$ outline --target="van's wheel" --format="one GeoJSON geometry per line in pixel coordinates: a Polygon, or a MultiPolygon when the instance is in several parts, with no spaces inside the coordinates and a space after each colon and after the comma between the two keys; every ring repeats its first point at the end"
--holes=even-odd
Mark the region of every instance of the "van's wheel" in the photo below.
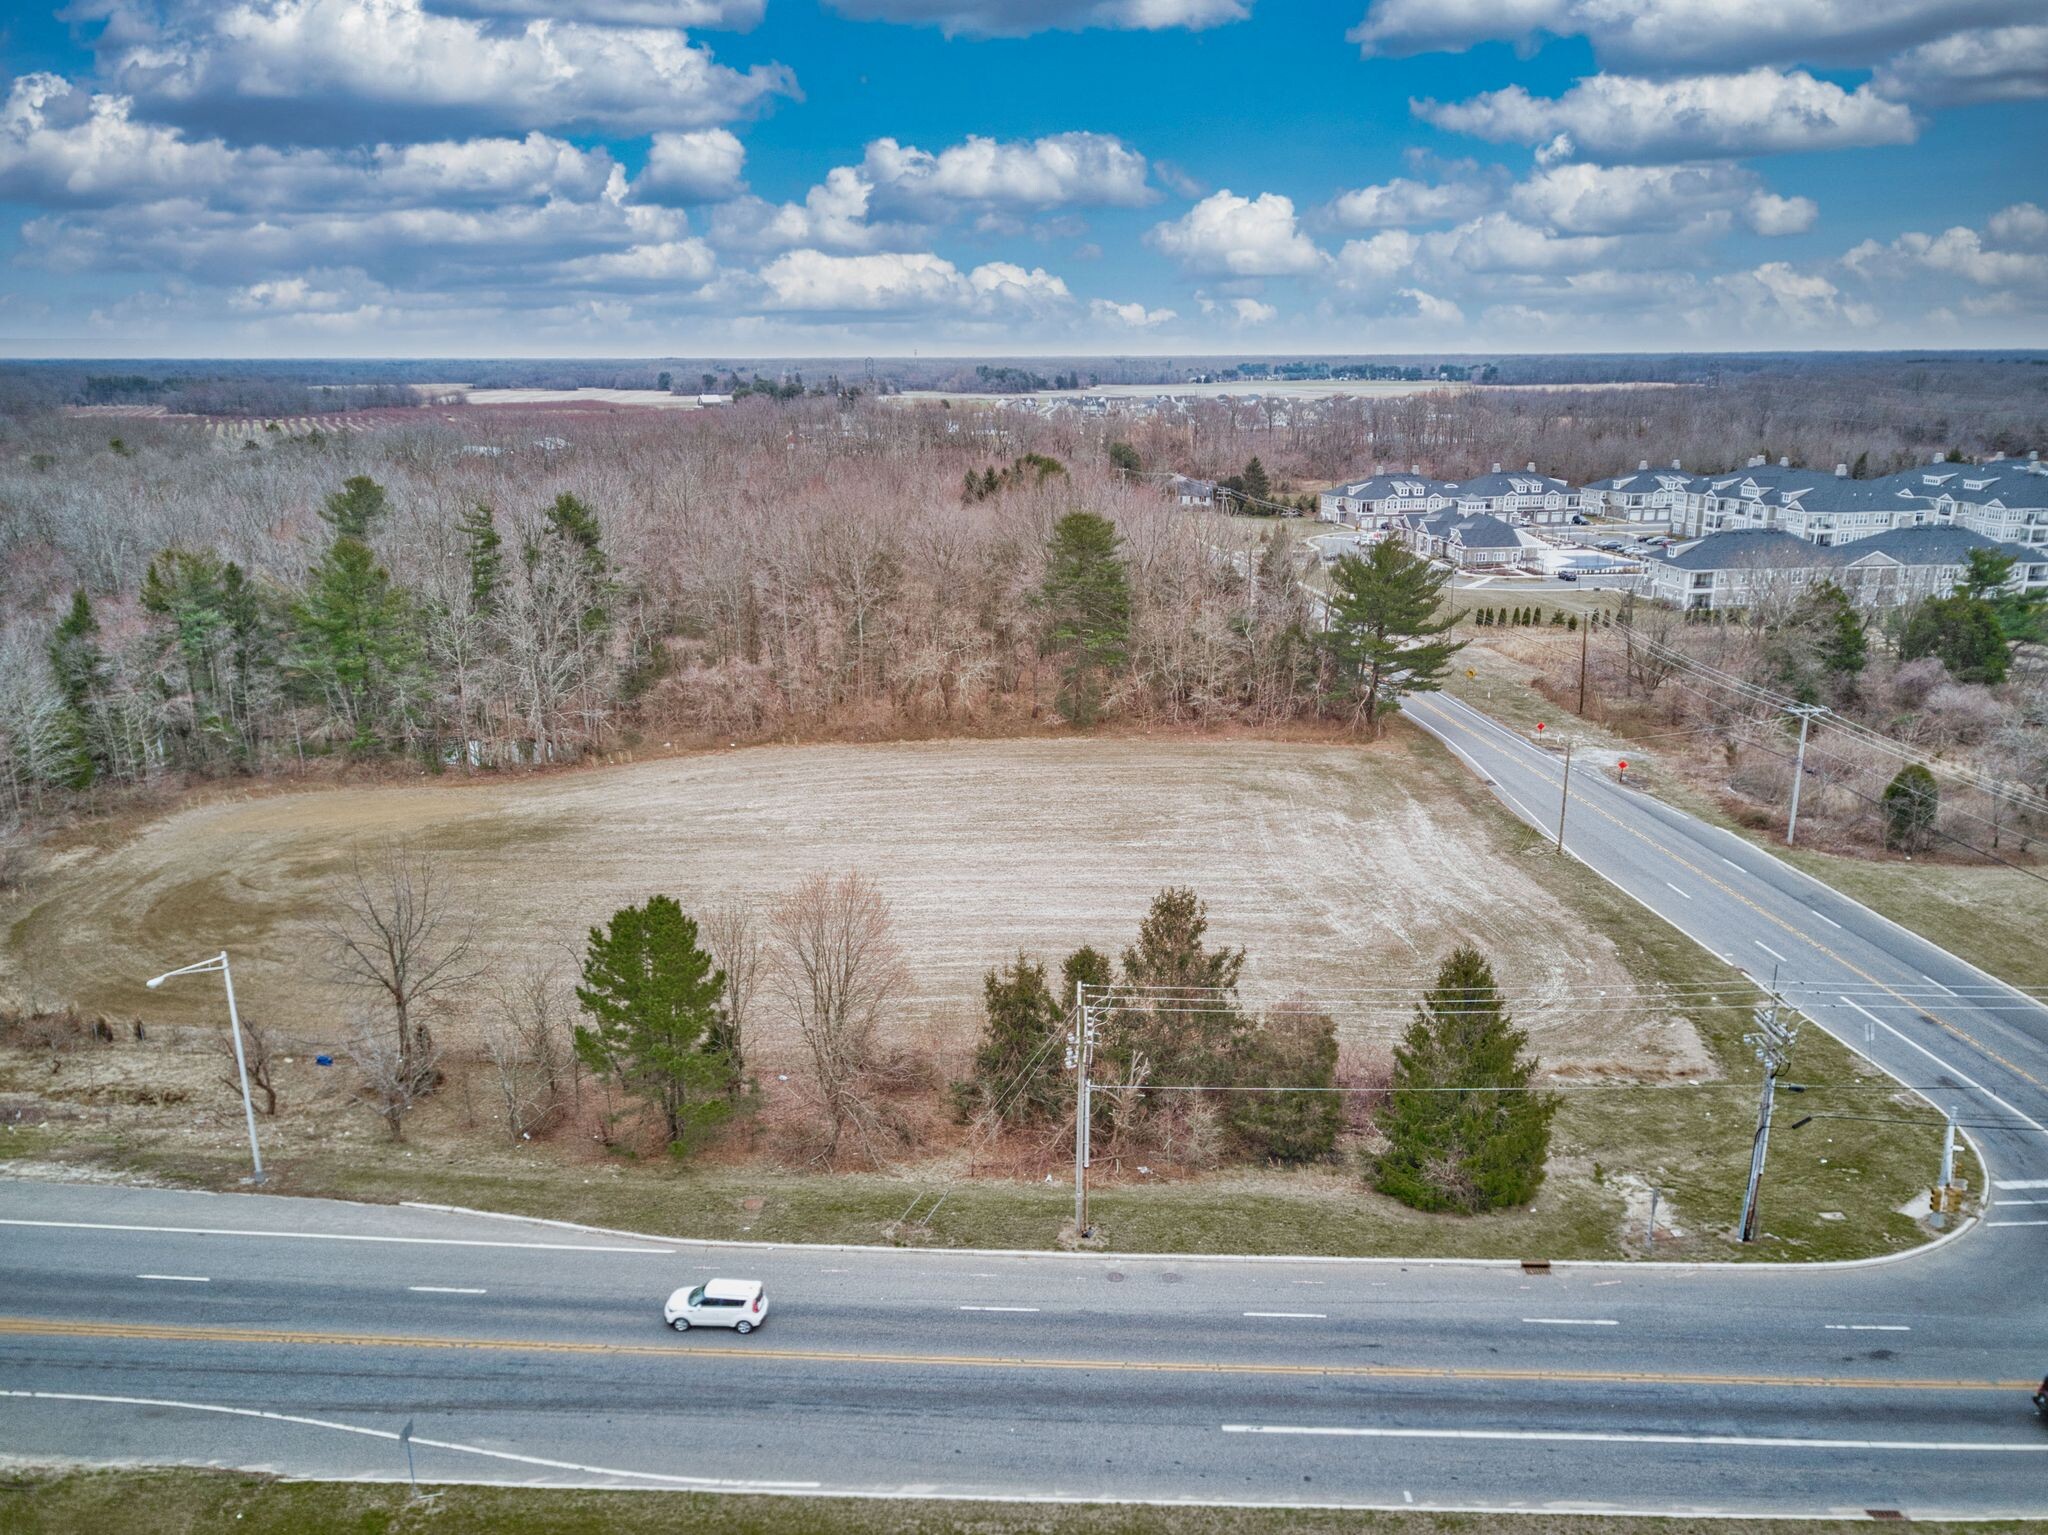
{"type": "Polygon", "coordinates": [[[690,1324],[687,1318],[678,1317],[671,1324],[676,1331],[681,1332],[686,1332],[690,1330],[690,1324]]]}
{"type": "Polygon", "coordinates": [[[754,1324],[747,1321],[742,1321],[736,1324],[735,1331],[742,1335],[749,1334],[753,1330],[754,1324]]]}

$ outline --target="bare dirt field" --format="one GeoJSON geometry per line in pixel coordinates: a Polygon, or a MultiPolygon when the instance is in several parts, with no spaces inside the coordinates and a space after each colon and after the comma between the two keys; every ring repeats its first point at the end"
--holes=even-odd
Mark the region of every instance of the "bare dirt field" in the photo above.
{"type": "Polygon", "coordinates": [[[980,974],[1021,949],[1054,960],[1082,942],[1120,951],[1159,888],[1189,883],[1209,902],[1212,941],[1248,947],[1247,997],[1267,1001],[1297,991],[1328,1000],[1350,1039],[1386,1039],[1405,1025],[1415,994],[1449,946],[1471,940],[1490,955],[1547,1066],[1663,1078],[1714,1073],[1688,1020],[1660,1007],[1515,824],[1453,763],[1403,731],[1377,746],[1174,737],[751,748],[531,778],[219,797],[172,812],[125,836],[61,849],[26,901],[8,915],[0,987],[33,1006],[69,1002],[116,1017],[208,1024],[220,1010],[211,986],[149,994],[140,979],[228,946],[246,1010],[304,1039],[344,1038],[355,1006],[325,985],[319,926],[351,848],[415,838],[444,856],[494,962],[578,950],[585,930],[620,906],[665,891],[696,910],[733,894],[771,900],[807,873],[858,868],[878,880],[891,900],[913,981],[903,1027],[960,1047],[978,1024],[980,974]],[[1625,1010],[1562,1008],[1554,1000],[1607,987],[1625,1010]]]}

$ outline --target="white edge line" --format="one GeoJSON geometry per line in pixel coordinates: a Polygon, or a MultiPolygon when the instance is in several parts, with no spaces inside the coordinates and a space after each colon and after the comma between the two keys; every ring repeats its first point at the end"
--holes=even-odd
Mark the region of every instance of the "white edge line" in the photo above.
{"type": "Polygon", "coordinates": [[[1586,1326],[1619,1326],[1619,1319],[1563,1318],[1526,1317],[1520,1319],[1524,1324],[1533,1325],[1586,1326]]]}
{"type": "Polygon", "coordinates": [[[1039,1307],[991,1305],[961,1305],[956,1308],[961,1311],[972,1312],[1035,1313],[1041,1312],[1039,1307]]]}
{"type": "Polygon", "coordinates": [[[1608,1431],[1451,1429],[1293,1425],[1224,1425],[1220,1429],[1225,1433],[1295,1436],[1542,1442],[1564,1442],[1939,1452],[2048,1453],[2048,1437],[2029,1441],[1894,1441],[1608,1431]]]}
{"type": "Polygon", "coordinates": [[[487,1293],[486,1288],[457,1287],[424,1285],[407,1286],[409,1291],[417,1293],[454,1294],[467,1295],[483,1295],[487,1293]]]}
{"type": "Polygon", "coordinates": [[[137,1233],[366,1242],[379,1244],[424,1245],[656,1255],[674,1255],[674,1247],[629,1247],[445,1238],[250,1229],[214,1228],[99,1222],[46,1220],[0,1217],[0,1226],[110,1231],[137,1233]]]}
{"type": "Polygon", "coordinates": [[[1241,1315],[1248,1318],[1293,1319],[1326,1319],[1328,1314],[1286,1311],[1246,1311],[1241,1315]]]}
{"type": "Polygon", "coordinates": [[[196,1283],[210,1283],[210,1278],[206,1276],[198,1276],[163,1274],[139,1274],[134,1277],[139,1280],[152,1281],[196,1283]]]}
{"type": "MultiPolygon", "coordinates": [[[[1923,1055],[1947,1072],[2024,1122],[2037,1132],[2048,1135],[2048,1128],[2008,1103],[1996,1094],[1900,1031],[1845,995],[1837,995],[1839,1000],[1923,1055]]],[[[1920,1096],[1931,1104],[1933,1100],[1923,1091],[1920,1096]]]]}
{"type": "MultiPolygon", "coordinates": [[[[0,1389],[0,1397],[88,1404],[177,1409],[290,1424],[391,1441],[400,1440],[398,1432],[260,1409],[173,1400],[94,1394],[0,1389]]],[[[725,1489],[742,1490],[817,1489],[817,1482],[725,1481],[646,1471],[632,1471],[536,1457],[414,1435],[411,1442],[419,1446],[549,1468],[710,1490],[725,1489]]]]}

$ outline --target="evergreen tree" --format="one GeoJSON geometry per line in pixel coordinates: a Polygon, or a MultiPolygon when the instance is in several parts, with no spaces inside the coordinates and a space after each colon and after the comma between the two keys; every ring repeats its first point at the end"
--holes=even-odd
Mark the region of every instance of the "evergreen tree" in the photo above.
{"type": "Polygon", "coordinates": [[[1444,614],[1441,593],[1450,576],[1389,540],[1374,545],[1367,556],[1344,555],[1334,565],[1335,596],[1330,604],[1330,626],[1322,638],[1338,696],[1347,698],[1370,732],[1377,732],[1381,716],[1397,711],[1403,694],[1439,689],[1450,659],[1463,645],[1435,639],[1452,627],[1455,615],[1444,614]]]}
{"type": "Polygon", "coordinates": [[[1210,949],[1206,944],[1207,908],[1189,887],[1169,887],[1156,896],[1140,927],[1137,942],[1122,953],[1122,978],[1130,1000],[1117,1014],[1113,1037],[1119,1055],[1141,1054],[1150,1062],[1152,1080],[1166,1083],[1216,1085],[1234,1080],[1240,1041],[1247,1025],[1237,1005],[1236,988],[1246,957],[1244,949],[1210,949]]]}
{"type": "Polygon", "coordinates": [[[1020,954],[1015,963],[984,975],[984,1025],[970,1080],[955,1094],[963,1109],[977,1109],[1007,1123],[1038,1117],[1052,1111],[1065,1096],[1062,1080],[1065,1056],[1062,1048],[1067,1009],[1049,987],[1044,966],[1020,954]]]}
{"type": "Polygon", "coordinates": [[[1062,681],[1056,704],[1062,716],[1075,725],[1093,724],[1100,709],[1103,675],[1121,667],[1127,659],[1130,615],[1129,581],[1117,531],[1107,519],[1087,511],[1064,515],[1055,526],[1047,551],[1047,571],[1036,600],[1047,618],[1046,641],[1048,649],[1062,660],[1062,681]]]}
{"type": "Polygon", "coordinates": [[[502,538],[495,528],[493,509],[488,505],[480,503],[462,514],[457,525],[468,546],[466,556],[470,574],[470,595],[473,608],[479,613],[488,614],[495,611],[503,570],[502,538]]]}
{"type": "Polygon", "coordinates": [[[333,527],[336,536],[366,541],[389,513],[388,499],[382,486],[367,476],[358,475],[346,479],[341,490],[329,495],[320,511],[321,517],[333,527]]]}
{"type": "Polygon", "coordinates": [[[1939,785],[1930,771],[1920,764],[1910,763],[1899,772],[1882,793],[1881,802],[1885,825],[1885,847],[1910,852],[1925,845],[1934,826],[1939,806],[1939,785]]]}
{"type": "Polygon", "coordinates": [[[1900,633],[1899,659],[1908,661],[1931,655],[1939,658],[1956,680],[1994,685],[2004,680],[2010,661],[2010,648],[2000,624],[1997,609],[1986,599],[1961,590],[1950,596],[1923,601],[1914,608],[1900,633]]]}
{"type": "Polygon", "coordinates": [[[670,896],[656,895],[643,906],[622,908],[605,926],[590,929],[577,998],[594,1025],[575,1027],[575,1049],[591,1070],[614,1076],[624,1091],[653,1105],[661,1114],[667,1145],[679,1150],[692,1130],[721,1118],[731,1107],[724,1097],[731,1069],[712,1039],[722,1017],[725,976],[699,941],[698,927],[670,896]]]}
{"type": "Polygon", "coordinates": [[[1060,1001],[1063,1007],[1070,1007],[1075,999],[1077,986],[1084,985],[1091,989],[1100,990],[1108,988],[1113,978],[1111,963],[1108,957],[1090,946],[1083,946],[1070,954],[1062,965],[1060,1001]]]}
{"type": "Polygon", "coordinates": [[[1238,1073],[1240,1086],[1326,1090],[1241,1092],[1232,1094],[1228,1121],[1241,1148],[1253,1157],[1285,1164],[1324,1160],[1334,1153],[1344,1117],[1341,1096],[1334,1091],[1339,1053],[1334,1018],[1299,1002],[1279,1007],[1246,1035],[1241,1046],[1238,1073]]]}
{"type": "Polygon", "coordinates": [[[1377,1189],[1418,1209],[1474,1213],[1529,1203],[1543,1181],[1551,1124],[1560,1100],[1532,1088],[1539,1062],[1525,1052],[1527,1034],[1513,1027],[1488,962],[1472,947],[1460,947],[1447,957],[1396,1054],[1393,1088],[1379,1127],[1390,1143],[1375,1165],[1377,1189]]]}
{"type": "Polygon", "coordinates": [[[1142,469],[1142,461],[1137,449],[1129,442],[1118,440],[1109,442],[1106,450],[1108,460],[1111,466],[1127,476],[1137,474],[1142,469]]]}
{"type": "Polygon", "coordinates": [[[74,790],[87,788],[109,766],[104,752],[95,750],[91,722],[108,681],[108,662],[98,643],[99,625],[86,592],[76,590],[70,609],[54,628],[47,652],[64,704],[59,718],[52,722],[56,781],[74,790]]]}
{"type": "Polygon", "coordinates": [[[1241,476],[1242,491],[1247,498],[1255,502],[1262,502],[1270,500],[1272,492],[1269,476],[1258,456],[1254,456],[1246,463],[1241,476]]]}
{"type": "Polygon", "coordinates": [[[313,570],[293,616],[298,638],[294,662],[299,677],[321,693],[334,715],[350,733],[350,748],[365,753],[384,744],[386,730],[403,722],[419,650],[414,605],[359,538],[345,534],[338,536],[313,570]]]}

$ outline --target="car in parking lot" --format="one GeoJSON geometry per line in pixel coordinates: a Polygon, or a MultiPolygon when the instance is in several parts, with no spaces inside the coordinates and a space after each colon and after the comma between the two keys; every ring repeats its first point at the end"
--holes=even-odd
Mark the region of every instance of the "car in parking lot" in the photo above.
{"type": "Polygon", "coordinates": [[[667,1300],[663,1313],[665,1322],[677,1331],[686,1332],[695,1327],[727,1327],[742,1335],[749,1333],[764,1322],[769,1306],[764,1284],[756,1281],[724,1279],[713,1279],[701,1285],[676,1289],[667,1300]]]}

